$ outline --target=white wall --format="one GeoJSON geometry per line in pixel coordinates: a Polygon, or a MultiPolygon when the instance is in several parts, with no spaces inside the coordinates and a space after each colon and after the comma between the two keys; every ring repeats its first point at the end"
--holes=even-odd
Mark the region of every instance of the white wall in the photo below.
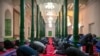
{"type": "Polygon", "coordinates": [[[51,37],[55,37],[55,24],[52,25],[52,28],[49,27],[48,23],[46,23],[46,24],[45,28],[46,27],[45,31],[46,31],[45,35],[47,36],[45,37],[49,37],[48,35],[48,31],[52,31],[52,36],[49,36],[51,37]]]}
{"type": "Polygon", "coordinates": [[[84,34],[85,34],[89,33],[89,29],[90,31],[89,26],[90,24],[94,23],[91,29],[92,29],[92,33],[98,35],[96,36],[100,36],[100,25],[99,27],[100,23],[100,5],[99,7],[100,3],[100,0],[91,0],[93,1],[89,0],[86,7],[84,8],[86,9],[81,10],[80,13],[82,21],[82,23],[84,27],[83,32],[84,30],[84,34]]]}
{"type": "MultiPolygon", "coordinates": [[[[4,32],[5,34],[5,11],[8,10],[9,10],[11,14],[12,24],[13,22],[13,11],[12,0],[0,0],[0,41],[5,41],[3,40],[5,36],[4,32]]],[[[12,34],[13,32],[13,23],[12,25],[12,34]]],[[[12,35],[13,37],[13,34],[12,35]]]]}
{"type": "Polygon", "coordinates": [[[0,1],[0,42],[3,42],[3,32],[2,34],[3,29],[3,25],[2,22],[3,24],[2,13],[2,1],[0,1]]]}
{"type": "Polygon", "coordinates": [[[13,30],[14,32],[13,33],[15,38],[18,37],[19,37],[19,35],[20,31],[19,33],[20,28],[19,30],[20,26],[20,16],[19,12],[18,12],[14,10],[13,15],[14,13],[13,22],[14,26],[13,30]]]}

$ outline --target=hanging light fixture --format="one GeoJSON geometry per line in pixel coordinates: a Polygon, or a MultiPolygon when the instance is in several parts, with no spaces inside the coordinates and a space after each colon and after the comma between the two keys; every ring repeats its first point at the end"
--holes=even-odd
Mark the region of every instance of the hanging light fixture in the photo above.
{"type": "Polygon", "coordinates": [[[48,23],[52,23],[53,22],[49,20],[48,23]]]}
{"type": "Polygon", "coordinates": [[[46,15],[49,16],[53,16],[54,15],[52,11],[49,11],[49,13],[48,11],[46,15]]]}
{"type": "Polygon", "coordinates": [[[48,9],[54,9],[55,7],[53,3],[51,2],[49,2],[45,4],[45,8],[48,9]]]}
{"type": "Polygon", "coordinates": [[[49,17],[48,20],[48,21],[52,21],[53,19],[53,17],[49,17]]]}

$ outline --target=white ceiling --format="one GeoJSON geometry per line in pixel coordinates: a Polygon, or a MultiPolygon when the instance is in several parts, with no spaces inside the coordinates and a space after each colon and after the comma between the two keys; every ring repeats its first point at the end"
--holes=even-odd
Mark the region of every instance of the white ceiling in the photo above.
{"type": "Polygon", "coordinates": [[[59,12],[63,3],[64,0],[36,0],[38,5],[39,5],[40,10],[44,19],[46,23],[48,23],[48,19],[50,16],[49,16],[45,15],[49,12],[53,12],[53,16],[52,15],[51,17],[53,17],[53,20],[52,23],[55,23],[56,20],[59,12]],[[54,6],[54,9],[49,9],[45,8],[47,2],[48,3],[49,2],[52,2],[54,6]]]}
{"type": "MultiPolygon", "coordinates": [[[[47,19],[49,16],[46,15],[48,11],[53,11],[53,15],[54,14],[52,17],[54,18],[52,22],[53,23],[55,23],[56,19],[58,15],[58,13],[61,9],[61,7],[64,3],[62,2],[65,0],[36,0],[37,5],[38,4],[43,17],[46,23],[48,22],[47,19]],[[54,4],[55,8],[52,10],[46,9],[45,7],[45,3],[49,3],[47,2],[52,2],[54,4]]],[[[31,0],[25,0],[26,5],[25,5],[27,13],[26,11],[26,14],[30,16],[31,16],[31,0]]],[[[19,11],[20,11],[20,0],[12,0],[14,5],[14,8],[19,11]]],[[[88,0],[79,0],[80,4],[79,5],[80,9],[84,8],[88,0]]],[[[73,1],[75,0],[68,0],[68,10],[73,10],[73,1]]],[[[36,12],[36,6],[35,8],[35,14],[36,12]]]]}

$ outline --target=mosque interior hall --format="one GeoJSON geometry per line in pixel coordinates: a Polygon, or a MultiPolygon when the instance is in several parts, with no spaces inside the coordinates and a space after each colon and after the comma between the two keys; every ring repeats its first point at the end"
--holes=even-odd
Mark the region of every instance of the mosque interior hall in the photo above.
{"type": "Polygon", "coordinates": [[[100,19],[100,0],[0,0],[0,56],[100,56],[100,21],[99,23],[100,19]]]}

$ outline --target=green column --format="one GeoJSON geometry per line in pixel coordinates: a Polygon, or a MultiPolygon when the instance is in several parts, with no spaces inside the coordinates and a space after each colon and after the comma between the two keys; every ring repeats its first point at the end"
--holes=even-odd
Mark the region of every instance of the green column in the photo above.
{"type": "Polygon", "coordinates": [[[42,20],[41,11],[40,13],[39,24],[39,28],[40,32],[39,30],[40,34],[39,33],[40,36],[40,40],[42,37],[42,29],[43,23],[42,25],[42,20]]]}
{"type": "Polygon", "coordinates": [[[57,38],[57,26],[55,22],[55,35],[57,38]]]}
{"type": "Polygon", "coordinates": [[[24,12],[25,8],[24,3],[25,5],[25,0],[20,0],[20,45],[24,45],[24,12]]]}
{"type": "Polygon", "coordinates": [[[42,18],[42,26],[43,24],[42,29],[42,37],[45,37],[45,26],[43,16],[42,18]]]}
{"type": "Polygon", "coordinates": [[[78,24],[79,18],[78,20],[79,16],[79,0],[74,0],[74,28],[73,32],[74,42],[75,47],[77,47],[78,37],[78,24]]]}
{"type": "Polygon", "coordinates": [[[36,39],[38,39],[38,19],[39,9],[37,4],[37,14],[36,25],[36,39]]]}
{"type": "Polygon", "coordinates": [[[58,27],[59,33],[59,39],[61,37],[60,34],[60,12],[59,13],[58,23],[59,21],[58,25],[59,25],[58,27]]]}
{"type": "Polygon", "coordinates": [[[44,27],[43,23],[43,19],[41,14],[41,34],[40,32],[41,36],[42,38],[43,36],[43,32],[44,34],[43,29],[43,25],[44,27]]]}
{"type": "Polygon", "coordinates": [[[57,17],[55,25],[56,26],[55,29],[55,34],[57,38],[58,36],[58,23],[57,25],[58,21],[58,17],[57,17]]]}
{"type": "Polygon", "coordinates": [[[33,42],[34,38],[34,0],[31,0],[32,4],[32,14],[31,25],[31,44],[33,42]]]}
{"type": "Polygon", "coordinates": [[[46,28],[45,25],[46,27],[45,21],[43,21],[44,27],[44,37],[45,35],[46,28]]]}
{"type": "Polygon", "coordinates": [[[39,11],[38,23],[38,41],[40,38],[40,23],[41,25],[40,20],[41,16],[41,12],[39,11]]]}
{"type": "Polygon", "coordinates": [[[63,7],[65,6],[62,6],[62,40],[64,37],[64,30],[65,32],[64,23],[65,23],[64,18],[64,8],[63,7]]]}
{"type": "Polygon", "coordinates": [[[41,15],[42,21],[42,26],[41,24],[42,28],[42,37],[45,37],[45,25],[43,17],[41,15]]]}
{"type": "Polygon", "coordinates": [[[58,17],[57,20],[58,18],[57,23],[57,34],[59,38],[59,15],[58,17]]]}
{"type": "Polygon", "coordinates": [[[42,23],[42,17],[40,13],[40,21],[39,19],[40,23],[40,39],[42,36],[42,26],[43,28],[42,23]]]}
{"type": "Polygon", "coordinates": [[[64,37],[67,37],[68,33],[67,28],[67,0],[64,0],[64,26],[65,28],[64,33],[64,37]]]}
{"type": "Polygon", "coordinates": [[[42,37],[44,37],[44,27],[43,20],[43,16],[42,18],[42,37]]]}
{"type": "Polygon", "coordinates": [[[60,26],[59,30],[60,28],[60,39],[62,36],[62,17],[61,19],[62,15],[61,17],[61,12],[59,12],[59,17],[60,23],[58,24],[60,24],[59,28],[60,26]]]}
{"type": "Polygon", "coordinates": [[[57,37],[59,37],[59,33],[58,24],[58,20],[59,20],[57,16],[57,24],[56,22],[57,28],[57,37]]]}

